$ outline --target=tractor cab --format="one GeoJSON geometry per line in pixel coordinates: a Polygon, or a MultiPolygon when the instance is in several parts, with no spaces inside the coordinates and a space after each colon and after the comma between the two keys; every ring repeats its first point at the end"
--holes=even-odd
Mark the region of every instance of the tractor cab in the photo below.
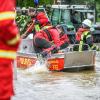
{"type": "Polygon", "coordinates": [[[94,42],[98,43],[96,42],[100,42],[100,39],[97,37],[100,37],[100,23],[99,25],[95,23],[97,22],[96,21],[95,14],[96,16],[95,8],[88,5],[52,5],[52,12],[51,17],[50,19],[53,25],[61,24],[65,25],[63,26],[66,27],[68,35],[69,35],[71,42],[71,43],[75,43],[72,41],[75,41],[75,33],[79,27],[80,27],[83,20],[88,18],[89,19],[93,22],[93,25],[91,29],[93,35],[94,41],[94,42]]]}
{"type": "MultiPolygon", "coordinates": [[[[99,39],[100,35],[100,23],[96,23],[96,16],[95,18],[96,14],[95,9],[92,8],[92,9],[88,7],[86,9],[82,8],[84,9],[76,9],[75,11],[79,13],[81,24],[83,20],[86,19],[90,19],[93,23],[92,27],[91,28],[91,32],[93,36],[94,42],[96,43],[100,43],[100,37],[99,39]]],[[[80,24],[76,25],[79,26],[80,26],[80,24]]]]}
{"type": "Polygon", "coordinates": [[[51,17],[51,21],[53,25],[61,24],[65,24],[71,31],[75,32],[74,27],[71,21],[71,13],[69,8],[68,10],[68,5],[52,5],[52,12],[51,17]]]}
{"type": "Polygon", "coordinates": [[[52,11],[50,20],[51,20],[52,25],[55,25],[60,24],[64,27],[66,35],[67,33],[70,39],[70,42],[73,43],[74,43],[75,39],[75,34],[76,30],[71,20],[71,16],[72,8],[71,7],[73,6],[67,5],[52,5],[52,11]]]}

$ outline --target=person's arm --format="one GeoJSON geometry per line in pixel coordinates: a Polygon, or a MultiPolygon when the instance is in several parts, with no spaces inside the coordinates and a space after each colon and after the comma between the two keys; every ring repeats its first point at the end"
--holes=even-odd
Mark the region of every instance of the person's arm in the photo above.
{"type": "Polygon", "coordinates": [[[70,43],[68,42],[70,42],[68,37],[66,33],[59,39],[62,41],[70,43]]]}
{"type": "Polygon", "coordinates": [[[93,39],[92,35],[88,35],[86,39],[86,43],[89,45],[91,50],[95,50],[100,51],[100,48],[93,43],[93,39]]]}
{"type": "Polygon", "coordinates": [[[26,38],[29,34],[29,32],[31,32],[34,26],[34,23],[32,23],[27,29],[21,36],[22,39],[26,38]]]}
{"type": "Polygon", "coordinates": [[[59,33],[56,29],[50,29],[50,30],[52,37],[53,43],[58,46],[60,46],[60,42],[59,33]]]}
{"type": "Polygon", "coordinates": [[[91,48],[93,45],[93,38],[90,32],[87,32],[89,33],[85,36],[86,40],[86,44],[88,44],[91,48]]]}
{"type": "Polygon", "coordinates": [[[47,17],[44,13],[40,12],[42,13],[40,13],[37,15],[37,19],[40,24],[48,23],[49,21],[47,17]]]}
{"type": "Polygon", "coordinates": [[[20,35],[19,37],[17,26],[15,22],[15,14],[16,16],[15,9],[15,0],[0,0],[0,37],[2,40],[3,41],[9,46],[12,46],[14,50],[17,50],[18,48],[19,43],[20,39],[20,35]]]}

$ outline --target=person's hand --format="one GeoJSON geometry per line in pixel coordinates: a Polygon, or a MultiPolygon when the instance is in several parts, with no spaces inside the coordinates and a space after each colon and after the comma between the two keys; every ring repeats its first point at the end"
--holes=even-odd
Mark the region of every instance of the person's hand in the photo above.
{"type": "Polygon", "coordinates": [[[23,39],[25,39],[27,36],[27,34],[22,34],[21,37],[23,39]]]}
{"type": "Polygon", "coordinates": [[[47,51],[43,51],[42,53],[41,51],[41,54],[43,58],[47,56],[48,54],[48,52],[47,51]]]}
{"type": "Polygon", "coordinates": [[[55,45],[51,51],[51,53],[59,53],[57,52],[61,49],[60,48],[56,46],[55,45]]]}
{"type": "Polygon", "coordinates": [[[37,20],[35,20],[34,24],[39,24],[41,23],[37,20]]]}
{"type": "Polygon", "coordinates": [[[33,21],[31,22],[35,24],[35,20],[31,20],[33,21]]]}

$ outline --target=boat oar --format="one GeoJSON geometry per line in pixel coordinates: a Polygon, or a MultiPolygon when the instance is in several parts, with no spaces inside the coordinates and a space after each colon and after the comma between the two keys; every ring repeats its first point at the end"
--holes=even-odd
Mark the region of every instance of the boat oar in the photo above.
{"type": "Polygon", "coordinates": [[[26,30],[24,34],[21,35],[22,40],[23,39],[27,37],[28,36],[28,32],[34,27],[34,23],[32,22],[28,29],[26,30]]]}

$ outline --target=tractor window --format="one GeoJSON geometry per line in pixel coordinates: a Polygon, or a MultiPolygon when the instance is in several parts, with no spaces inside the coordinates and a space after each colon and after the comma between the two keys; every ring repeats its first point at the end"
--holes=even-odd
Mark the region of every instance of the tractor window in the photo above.
{"type": "Polygon", "coordinates": [[[52,10],[52,12],[51,21],[53,25],[57,25],[59,22],[60,14],[59,16],[60,12],[60,9],[56,9],[56,8],[52,10]]]}
{"type": "Polygon", "coordinates": [[[62,9],[61,12],[61,23],[67,24],[68,23],[71,21],[70,16],[70,11],[66,9],[62,9]]]}
{"type": "Polygon", "coordinates": [[[70,10],[66,9],[55,9],[57,8],[53,9],[51,19],[53,25],[62,24],[66,24],[70,22],[71,22],[70,15],[70,10]]]}

